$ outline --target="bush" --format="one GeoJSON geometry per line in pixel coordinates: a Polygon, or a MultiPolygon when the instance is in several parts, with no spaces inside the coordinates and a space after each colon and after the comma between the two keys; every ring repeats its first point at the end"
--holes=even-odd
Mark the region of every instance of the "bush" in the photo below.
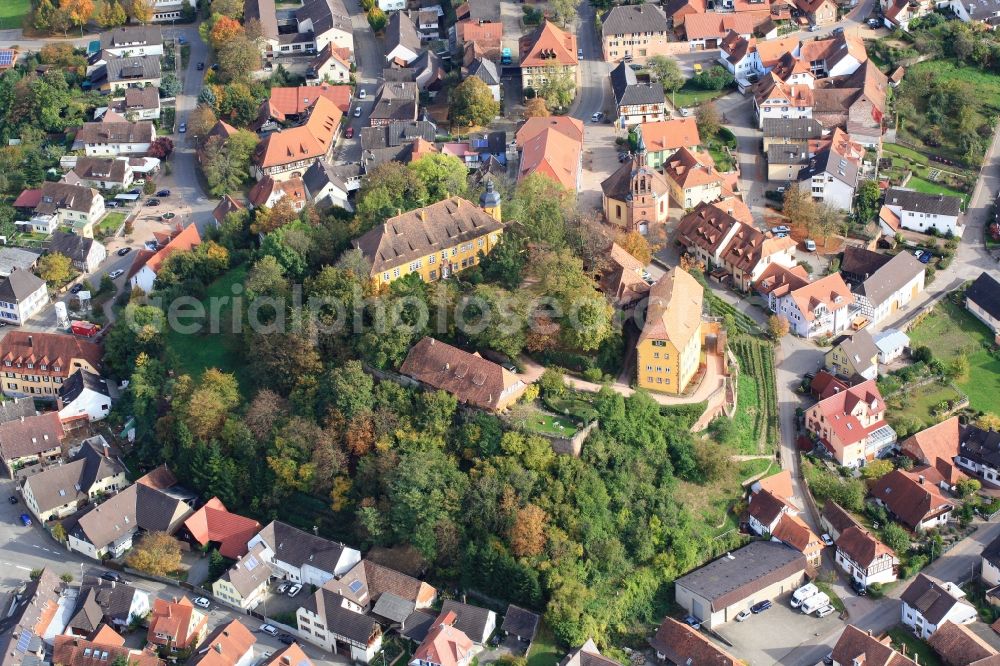
{"type": "Polygon", "coordinates": [[[583,372],[583,377],[590,382],[599,383],[603,380],[604,375],[600,368],[589,368],[583,372]]]}
{"type": "Polygon", "coordinates": [[[916,362],[930,363],[933,359],[933,354],[930,348],[924,345],[921,345],[911,351],[911,356],[916,362]]]}
{"type": "Polygon", "coordinates": [[[538,380],[538,384],[544,397],[560,397],[565,393],[566,387],[563,374],[554,368],[547,368],[538,380]]]}

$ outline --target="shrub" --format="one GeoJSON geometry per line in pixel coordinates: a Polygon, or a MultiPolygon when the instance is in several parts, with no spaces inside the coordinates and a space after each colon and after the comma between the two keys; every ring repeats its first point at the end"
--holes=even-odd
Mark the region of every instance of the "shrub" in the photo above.
{"type": "Polygon", "coordinates": [[[591,382],[598,383],[603,380],[603,373],[600,368],[589,368],[583,372],[583,377],[587,380],[591,382]]]}
{"type": "Polygon", "coordinates": [[[566,387],[563,374],[557,370],[552,368],[547,368],[538,380],[542,395],[546,397],[560,397],[565,393],[566,387]]]}
{"type": "Polygon", "coordinates": [[[933,359],[933,354],[930,348],[924,345],[921,345],[912,350],[911,355],[915,361],[926,363],[930,363],[933,359]]]}

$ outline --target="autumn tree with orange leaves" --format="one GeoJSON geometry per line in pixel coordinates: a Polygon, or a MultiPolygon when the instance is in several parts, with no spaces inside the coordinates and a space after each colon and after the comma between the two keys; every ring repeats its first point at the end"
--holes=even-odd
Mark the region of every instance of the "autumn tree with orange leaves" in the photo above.
{"type": "Polygon", "coordinates": [[[518,509],[515,519],[510,531],[510,540],[513,553],[520,557],[531,557],[541,554],[546,544],[545,527],[548,517],[544,510],[533,504],[529,504],[522,508],[518,509]]]}
{"type": "Polygon", "coordinates": [[[219,15],[212,26],[210,33],[210,40],[214,49],[219,50],[223,45],[228,43],[243,33],[243,28],[240,23],[236,20],[227,16],[219,15]]]}

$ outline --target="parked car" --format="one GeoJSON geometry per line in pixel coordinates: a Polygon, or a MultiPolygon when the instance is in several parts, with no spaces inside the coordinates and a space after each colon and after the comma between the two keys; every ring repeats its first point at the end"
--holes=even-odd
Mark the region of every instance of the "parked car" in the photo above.
{"type": "Polygon", "coordinates": [[[699,630],[700,628],[701,621],[695,617],[691,615],[686,615],[684,618],[684,622],[696,630],[699,630]]]}
{"type": "Polygon", "coordinates": [[[270,624],[266,623],[260,626],[259,630],[263,633],[276,637],[279,633],[277,628],[270,624]]]}
{"type": "Polygon", "coordinates": [[[790,227],[783,225],[779,225],[777,226],[771,227],[770,231],[774,234],[786,233],[784,234],[790,233],[790,227]]]}
{"type": "Polygon", "coordinates": [[[357,95],[359,99],[366,99],[367,93],[367,91],[363,88],[359,88],[358,91],[358,95],[357,95]]]}
{"type": "Polygon", "coordinates": [[[146,206],[150,207],[154,207],[159,205],[160,204],[160,200],[156,198],[152,198],[148,200],[147,199],[146,206]]]}
{"type": "Polygon", "coordinates": [[[295,641],[294,637],[287,633],[283,633],[278,636],[279,642],[286,645],[291,645],[295,641]]]}
{"type": "Polygon", "coordinates": [[[199,62],[197,65],[197,70],[200,71],[204,70],[205,67],[204,62],[199,62]]]}
{"type": "Polygon", "coordinates": [[[158,248],[158,243],[154,240],[152,241],[147,241],[143,244],[145,248],[151,251],[156,251],[158,248]]]}
{"type": "Polygon", "coordinates": [[[812,583],[807,583],[799,588],[793,593],[789,604],[794,608],[800,607],[805,600],[815,595],[819,592],[818,588],[812,583]]]}
{"type": "Polygon", "coordinates": [[[873,29],[876,29],[880,27],[881,23],[878,19],[874,18],[867,20],[867,22],[868,26],[873,29]]]}
{"type": "Polygon", "coordinates": [[[31,527],[32,523],[30,516],[26,513],[22,513],[19,518],[22,525],[26,527],[31,527]]]}
{"type": "Polygon", "coordinates": [[[130,190],[127,193],[131,195],[139,195],[143,192],[138,188],[134,188],[130,190]]]}
{"type": "Polygon", "coordinates": [[[171,193],[172,192],[168,189],[160,189],[156,194],[157,197],[169,197],[171,193]]]}
{"type": "Polygon", "coordinates": [[[831,536],[827,533],[823,533],[820,537],[825,546],[833,546],[834,542],[831,536]]]}
{"type": "Polygon", "coordinates": [[[287,593],[289,597],[294,597],[300,592],[302,588],[302,584],[295,583],[288,589],[287,593]]]}
{"type": "Polygon", "coordinates": [[[596,123],[600,122],[603,118],[604,116],[603,112],[594,112],[596,113],[592,114],[591,121],[595,123],[596,123]]]}
{"type": "Polygon", "coordinates": [[[583,59],[584,57],[583,49],[579,47],[578,52],[578,59],[583,59]]]}
{"type": "Polygon", "coordinates": [[[187,129],[185,121],[179,124],[178,133],[186,133],[186,129],[187,129]]]}
{"type": "Polygon", "coordinates": [[[809,29],[809,32],[816,32],[821,31],[822,27],[818,25],[811,25],[809,29]]]}
{"type": "Polygon", "coordinates": [[[839,35],[844,33],[844,28],[842,27],[836,27],[831,33],[831,35],[835,35],[833,36],[839,35]]]}
{"type": "Polygon", "coordinates": [[[74,285],[73,286],[70,290],[70,293],[74,294],[78,294],[79,292],[83,290],[83,285],[79,283],[74,285]]]}
{"type": "Polygon", "coordinates": [[[280,583],[277,587],[275,591],[278,594],[284,594],[291,585],[289,582],[285,581],[280,583]]]}
{"type": "Polygon", "coordinates": [[[827,616],[835,612],[835,608],[831,605],[827,604],[829,605],[824,606],[816,611],[816,617],[822,618],[827,616]]]}
{"type": "Polygon", "coordinates": [[[205,597],[198,597],[193,600],[194,604],[202,608],[206,609],[210,608],[210,600],[205,597]]]}
{"type": "Polygon", "coordinates": [[[915,250],[913,253],[915,258],[919,260],[921,263],[928,264],[934,256],[928,251],[920,250],[915,250]]]}
{"type": "Polygon", "coordinates": [[[124,582],[124,580],[120,573],[113,571],[105,571],[101,576],[102,579],[114,582],[124,582]]]}
{"type": "Polygon", "coordinates": [[[772,607],[772,602],[769,600],[765,600],[753,605],[750,609],[753,614],[759,614],[764,612],[772,607]]]}
{"type": "Polygon", "coordinates": [[[804,242],[805,249],[810,252],[816,251],[817,247],[815,241],[811,239],[806,239],[804,242]]]}
{"type": "Polygon", "coordinates": [[[743,610],[738,613],[734,619],[738,622],[742,622],[751,617],[751,612],[747,610],[743,610]]]}
{"type": "Polygon", "coordinates": [[[117,208],[122,204],[118,201],[113,200],[105,202],[105,206],[107,208],[117,208]]]}
{"type": "Polygon", "coordinates": [[[865,585],[860,581],[851,577],[851,587],[856,594],[860,596],[867,596],[867,589],[865,585]]]}
{"type": "Polygon", "coordinates": [[[124,274],[124,270],[122,269],[117,269],[108,273],[109,278],[113,280],[118,278],[119,277],[124,274]]]}
{"type": "Polygon", "coordinates": [[[348,127],[345,131],[345,138],[349,139],[353,138],[355,133],[353,127],[348,127]]]}
{"type": "Polygon", "coordinates": [[[20,501],[19,500],[16,495],[13,495],[9,496],[8,500],[10,504],[16,504],[20,501]]]}
{"type": "Polygon", "coordinates": [[[689,117],[693,115],[693,111],[689,108],[682,108],[678,111],[682,117],[689,117]]]}
{"type": "Polygon", "coordinates": [[[355,118],[360,117],[362,112],[362,108],[359,106],[355,108],[353,115],[355,118]]]}
{"type": "Polygon", "coordinates": [[[117,251],[117,255],[120,256],[124,256],[131,252],[132,248],[130,247],[123,247],[117,251]]]}

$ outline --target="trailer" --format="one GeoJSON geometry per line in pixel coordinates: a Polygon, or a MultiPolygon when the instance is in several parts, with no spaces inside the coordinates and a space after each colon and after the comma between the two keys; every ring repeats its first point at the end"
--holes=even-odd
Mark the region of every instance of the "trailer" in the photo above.
{"type": "Polygon", "coordinates": [[[72,321],[70,327],[73,334],[85,337],[95,337],[100,330],[100,326],[96,324],[86,321],[72,321]]]}
{"type": "Polygon", "coordinates": [[[830,598],[826,593],[820,592],[812,596],[811,596],[804,600],[801,606],[801,611],[805,614],[810,614],[823,607],[830,604],[830,598]]]}

